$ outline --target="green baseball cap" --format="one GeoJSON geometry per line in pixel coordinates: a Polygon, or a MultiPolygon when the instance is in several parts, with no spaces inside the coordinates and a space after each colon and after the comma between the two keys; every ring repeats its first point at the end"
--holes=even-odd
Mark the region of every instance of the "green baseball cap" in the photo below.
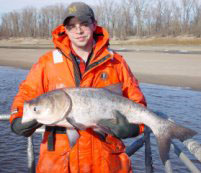
{"type": "Polygon", "coordinates": [[[87,21],[91,19],[93,22],[95,19],[94,13],[93,11],[90,6],[89,6],[83,2],[73,2],[75,3],[71,3],[67,8],[66,12],[64,13],[65,17],[64,22],[63,20],[63,25],[65,26],[70,18],[72,17],[76,17],[80,20],[83,21],[87,21]]]}

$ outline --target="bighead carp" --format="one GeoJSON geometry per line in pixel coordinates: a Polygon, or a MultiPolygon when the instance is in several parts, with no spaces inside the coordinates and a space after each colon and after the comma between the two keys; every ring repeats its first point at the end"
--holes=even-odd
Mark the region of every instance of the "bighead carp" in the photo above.
{"type": "Polygon", "coordinates": [[[155,136],[158,144],[160,156],[164,164],[168,157],[168,153],[170,148],[171,140],[176,139],[183,141],[193,136],[197,133],[192,130],[177,124],[173,122],[163,118],[157,115],[148,109],[124,97],[120,94],[121,89],[119,85],[114,85],[106,88],[68,88],[60,89],[48,92],[30,101],[25,102],[24,105],[22,123],[30,121],[36,119],[38,122],[46,125],[59,126],[65,127],[71,130],[75,128],[78,129],[83,130],[87,128],[94,128],[97,132],[97,129],[104,132],[104,133],[108,133],[105,128],[98,125],[98,122],[102,119],[116,119],[117,112],[125,116],[130,123],[140,124],[144,124],[150,128],[155,136]]]}

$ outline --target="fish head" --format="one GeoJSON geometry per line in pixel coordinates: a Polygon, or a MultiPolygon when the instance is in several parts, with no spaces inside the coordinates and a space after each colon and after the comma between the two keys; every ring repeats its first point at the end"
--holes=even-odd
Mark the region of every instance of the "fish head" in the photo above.
{"type": "Polygon", "coordinates": [[[34,119],[38,121],[37,122],[47,125],[55,124],[65,118],[65,117],[69,112],[71,108],[71,100],[69,96],[65,91],[61,90],[55,90],[46,93],[32,100],[28,101],[27,100],[24,104],[23,113],[22,123],[28,122],[34,120],[34,119]]]}

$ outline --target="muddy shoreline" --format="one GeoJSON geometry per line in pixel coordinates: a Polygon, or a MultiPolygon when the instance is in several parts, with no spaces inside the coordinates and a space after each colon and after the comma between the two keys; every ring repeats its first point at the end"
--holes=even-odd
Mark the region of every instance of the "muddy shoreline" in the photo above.
{"type": "MultiPolygon", "coordinates": [[[[164,85],[182,87],[190,88],[194,90],[198,90],[201,91],[201,52],[199,47],[194,48],[174,46],[158,47],[143,46],[129,45],[111,45],[111,48],[115,50],[123,56],[126,60],[131,69],[139,81],[138,82],[164,85]]],[[[46,45],[19,45],[4,45],[0,45],[0,66],[7,66],[26,69],[30,69],[31,67],[38,59],[41,56],[46,52],[54,48],[48,44],[46,45]]]]}

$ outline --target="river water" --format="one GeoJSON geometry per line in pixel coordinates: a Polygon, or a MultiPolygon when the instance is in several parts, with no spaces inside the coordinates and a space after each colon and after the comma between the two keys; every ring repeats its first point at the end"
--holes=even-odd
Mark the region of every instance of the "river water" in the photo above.
{"type": "MultiPolygon", "coordinates": [[[[193,91],[189,89],[185,88],[171,87],[158,85],[148,84],[141,84],[140,86],[146,98],[148,103],[148,107],[155,111],[160,112],[166,115],[172,119],[176,122],[180,124],[188,127],[198,132],[198,135],[192,138],[201,143],[201,129],[200,131],[201,123],[201,92],[197,91],[193,91]]],[[[27,166],[26,149],[27,141],[25,137],[21,137],[11,133],[10,127],[8,121],[0,121],[0,173],[23,173],[27,172],[27,166]]],[[[24,80],[26,75],[28,71],[24,70],[7,67],[0,67],[0,114],[9,114],[10,105],[11,105],[13,98],[17,92],[19,83],[24,80]]],[[[131,157],[133,169],[136,173],[145,173],[144,158],[144,147],[138,151],[131,157]]],[[[155,171],[160,173],[164,172],[164,168],[161,162],[159,157],[155,139],[153,135],[151,137],[151,142],[153,162],[153,166],[155,171]]],[[[189,172],[185,166],[177,157],[171,149],[170,154],[173,170],[174,172],[185,173],[189,172]]],[[[188,151],[182,143],[178,142],[177,143],[184,152],[193,162],[201,171],[201,165],[188,151]]],[[[34,134],[34,138],[33,138],[35,150],[35,155],[37,161],[37,155],[38,155],[41,138],[40,134],[34,134]]],[[[135,139],[129,139],[124,141],[127,146],[132,143],[135,139]]]]}

